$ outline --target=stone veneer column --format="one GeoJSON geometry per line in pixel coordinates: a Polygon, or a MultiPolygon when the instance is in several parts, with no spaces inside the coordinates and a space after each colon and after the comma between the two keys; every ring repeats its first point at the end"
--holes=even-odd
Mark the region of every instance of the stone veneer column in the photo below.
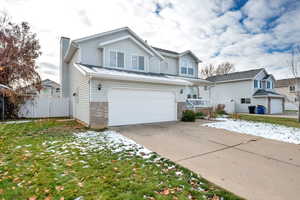
{"type": "Polygon", "coordinates": [[[182,112],[187,109],[186,104],[186,102],[177,102],[177,120],[181,120],[182,116],[182,112]]]}
{"type": "Polygon", "coordinates": [[[93,128],[101,129],[102,128],[106,128],[108,125],[108,102],[90,102],[90,127],[93,128]]]}

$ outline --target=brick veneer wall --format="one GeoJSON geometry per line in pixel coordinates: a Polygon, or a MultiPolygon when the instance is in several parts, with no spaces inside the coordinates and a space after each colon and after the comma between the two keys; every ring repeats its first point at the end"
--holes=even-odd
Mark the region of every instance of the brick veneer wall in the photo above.
{"type": "Polygon", "coordinates": [[[90,126],[91,128],[95,128],[99,129],[104,128],[108,126],[108,102],[90,102],[90,126]]]}

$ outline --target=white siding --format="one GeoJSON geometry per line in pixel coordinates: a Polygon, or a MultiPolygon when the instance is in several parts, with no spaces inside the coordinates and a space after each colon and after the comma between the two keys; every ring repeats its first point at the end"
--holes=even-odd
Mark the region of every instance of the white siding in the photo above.
{"type": "Polygon", "coordinates": [[[165,58],[165,60],[161,62],[161,72],[164,73],[168,74],[177,75],[178,73],[178,59],[176,58],[164,56],[165,58]]]}
{"type": "Polygon", "coordinates": [[[92,81],[91,79],[91,102],[107,102],[108,100],[108,91],[113,88],[122,88],[143,89],[149,90],[164,91],[170,91],[174,93],[176,98],[176,102],[181,102],[185,101],[185,97],[184,94],[180,94],[180,89],[184,88],[183,87],[177,86],[172,86],[156,84],[139,83],[131,82],[114,81],[104,80],[93,79],[92,81]],[[98,88],[98,85],[101,84],[102,88],[99,92],[98,88]]]}
{"type": "Polygon", "coordinates": [[[132,56],[144,56],[145,66],[145,71],[149,71],[148,68],[149,70],[150,55],[144,50],[135,43],[130,39],[124,39],[126,40],[119,41],[105,46],[104,49],[104,67],[110,67],[109,63],[110,61],[110,51],[118,51],[124,53],[125,59],[125,69],[129,69],[132,68],[132,56]]]}
{"type": "Polygon", "coordinates": [[[211,100],[213,105],[215,106],[218,104],[224,104],[231,101],[232,99],[233,101],[234,99],[236,112],[248,112],[248,106],[253,105],[255,105],[252,97],[253,93],[251,92],[253,87],[252,86],[252,81],[241,81],[237,82],[234,82],[218,84],[212,87],[211,88],[211,100]],[[251,104],[241,104],[241,98],[251,98],[251,104]]]}
{"type": "MultiPolygon", "coordinates": [[[[187,60],[190,64],[191,62],[191,64],[194,69],[194,76],[192,77],[198,77],[198,65],[194,58],[191,55],[187,54],[179,58],[179,66],[178,71],[180,75],[180,67],[183,60],[187,60]]],[[[187,74],[186,76],[188,76],[187,74]]]]}
{"type": "Polygon", "coordinates": [[[210,101],[210,89],[209,87],[211,86],[206,86],[207,90],[205,90],[205,86],[199,86],[199,97],[203,99],[203,100],[210,101]]]}
{"type": "Polygon", "coordinates": [[[161,73],[160,66],[161,65],[160,60],[158,57],[151,57],[150,60],[149,68],[149,72],[156,73],[161,73]]]}
{"type": "Polygon", "coordinates": [[[80,61],[85,64],[89,64],[98,66],[102,66],[103,65],[102,58],[102,53],[99,49],[99,43],[114,39],[128,35],[128,33],[127,31],[123,31],[113,34],[107,35],[102,37],[89,40],[82,42],[79,43],[80,53],[80,61]]]}
{"type": "Polygon", "coordinates": [[[74,59],[69,63],[70,69],[70,110],[71,116],[84,122],[88,124],[89,124],[89,96],[90,98],[89,91],[89,81],[88,77],[85,76],[75,68],[73,64],[74,64],[75,59],[74,59]],[[73,96],[74,93],[77,93],[78,96],[73,96]]]}

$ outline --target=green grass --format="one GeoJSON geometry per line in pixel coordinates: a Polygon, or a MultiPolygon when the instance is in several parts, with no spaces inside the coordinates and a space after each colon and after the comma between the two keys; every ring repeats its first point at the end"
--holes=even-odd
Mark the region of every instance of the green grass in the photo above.
{"type": "Polygon", "coordinates": [[[241,120],[245,120],[259,122],[270,123],[275,124],[282,125],[290,127],[300,128],[300,123],[296,120],[298,119],[291,118],[273,117],[267,116],[249,115],[239,114],[239,116],[241,120]]]}
{"type": "Polygon", "coordinates": [[[107,149],[96,151],[92,151],[85,155],[78,149],[66,144],[70,144],[75,141],[72,133],[86,131],[87,129],[72,121],[66,122],[60,122],[53,120],[45,120],[45,121],[25,123],[23,124],[4,124],[0,125],[0,199],[59,199],[64,200],[68,199],[72,200],[78,197],[84,197],[84,200],[93,199],[109,200],[116,199],[122,199],[138,200],[142,199],[157,200],[167,199],[171,200],[180,199],[211,199],[215,196],[222,197],[226,200],[236,200],[241,198],[218,187],[188,170],[166,159],[157,159],[158,155],[154,154],[151,158],[147,159],[138,156],[134,156],[127,153],[114,153],[107,149]],[[179,171],[183,174],[181,176],[175,173],[179,171]]]}

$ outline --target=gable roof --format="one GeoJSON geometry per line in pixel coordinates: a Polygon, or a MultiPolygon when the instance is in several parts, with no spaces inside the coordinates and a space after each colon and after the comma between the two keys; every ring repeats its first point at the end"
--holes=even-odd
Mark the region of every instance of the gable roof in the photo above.
{"type": "Polygon", "coordinates": [[[180,53],[173,51],[169,50],[156,47],[153,46],[151,47],[158,51],[171,54],[177,55],[181,54],[180,53]]]}
{"type": "Polygon", "coordinates": [[[135,42],[138,43],[142,44],[143,46],[147,48],[155,54],[160,58],[163,60],[164,60],[164,57],[162,55],[149,45],[148,45],[146,41],[141,38],[133,31],[128,27],[123,27],[121,28],[115,29],[113,30],[100,33],[85,37],[73,40],[72,42],[77,43],[79,43],[96,38],[111,34],[123,31],[128,31],[130,35],[132,35],[131,39],[135,42]]]}
{"type": "Polygon", "coordinates": [[[213,82],[224,82],[231,81],[244,80],[256,78],[254,77],[263,70],[265,69],[261,68],[260,69],[256,69],[245,71],[231,73],[222,75],[212,76],[207,78],[206,80],[213,82]]]}
{"type": "Polygon", "coordinates": [[[203,62],[190,50],[188,50],[181,53],[169,50],[156,47],[152,46],[155,49],[160,52],[164,54],[167,54],[168,57],[168,54],[173,55],[171,56],[179,57],[183,56],[187,54],[190,54],[198,63],[203,62]]]}
{"type": "Polygon", "coordinates": [[[79,63],[74,64],[74,65],[83,75],[90,76],[103,79],[116,80],[121,80],[137,82],[157,83],[161,84],[174,85],[188,86],[193,84],[190,81],[181,79],[176,77],[172,77],[164,74],[149,73],[141,72],[136,72],[119,69],[114,69],[98,66],[79,63]]]}
{"type": "Polygon", "coordinates": [[[254,97],[265,96],[283,96],[278,93],[272,91],[268,91],[263,89],[258,89],[253,95],[254,97]]]}
{"type": "Polygon", "coordinates": [[[43,87],[53,87],[53,85],[57,87],[58,87],[61,85],[56,82],[49,79],[46,79],[42,81],[41,84],[43,87]]]}

